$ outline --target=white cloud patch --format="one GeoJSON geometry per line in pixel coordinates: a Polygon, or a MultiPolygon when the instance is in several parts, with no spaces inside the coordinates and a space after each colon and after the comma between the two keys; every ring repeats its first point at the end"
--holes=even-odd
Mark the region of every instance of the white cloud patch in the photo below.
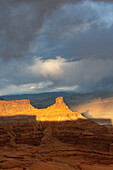
{"type": "Polygon", "coordinates": [[[62,89],[74,90],[72,89],[78,90],[82,90],[80,91],[87,90],[94,90],[91,88],[100,88],[100,90],[104,89],[106,87],[98,87],[98,85],[108,77],[111,78],[113,75],[113,71],[112,64],[113,66],[113,61],[109,59],[107,60],[92,60],[88,59],[77,61],[69,62],[64,59],[65,58],[58,57],[55,59],[51,59],[53,60],[47,59],[49,60],[44,61],[38,58],[37,58],[32,66],[30,66],[30,69],[33,75],[34,73],[38,78],[39,72],[40,69],[40,76],[43,76],[44,80],[47,80],[53,83],[47,86],[50,87],[55,90],[55,89],[64,90],[62,89]]]}
{"type": "Polygon", "coordinates": [[[65,59],[60,57],[56,57],[56,59],[50,59],[43,61],[45,60],[41,60],[41,58],[35,58],[34,63],[33,65],[28,68],[33,74],[38,75],[39,73],[46,78],[51,79],[56,79],[60,77],[63,73],[63,66],[65,62],[65,59]]]}
{"type": "Polygon", "coordinates": [[[51,59],[43,60],[40,58],[36,57],[33,59],[35,60],[28,64],[24,65],[21,61],[19,65],[15,63],[16,70],[16,74],[13,69],[9,70],[9,75],[6,80],[3,81],[3,77],[7,75],[7,72],[4,72],[1,76],[2,83],[0,83],[0,93],[5,94],[10,93],[25,93],[34,92],[32,93],[38,92],[49,91],[58,90],[62,91],[63,90],[74,90],[78,92],[87,92],[97,90],[109,90],[113,89],[113,60],[108,59],[106,60],[97,59],[93,60],[89,59],[85,59],[83,60],[70,62],[62,57],[56,57],[55,59],[51,59]],[[18,84],[17,82],[18,79],[18,84]]]}

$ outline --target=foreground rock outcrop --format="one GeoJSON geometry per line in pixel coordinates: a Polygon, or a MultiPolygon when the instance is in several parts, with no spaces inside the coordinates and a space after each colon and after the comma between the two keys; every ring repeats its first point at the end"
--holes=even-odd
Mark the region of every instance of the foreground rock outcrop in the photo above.
{"type": "Polygon", "coordinates": [[[77,120],[79,118],[84,118],[80,113],[76,112],[72,112],[64,102],[63,99],[63,97],[60,97],[56,98],[56,103],[49,107],[45,109],[37,109],[35,108],[31,105],[29,100],[23,100],[5,101],[0,101],[0,116],[7,116],[24,115],[32,115],[36,116],[36,120],[39,121],[58,121],[73,120],[77,120]]]}
{"type": "Polygon", "coordinates": [[[16,121],[1,121],[0,124],[0,169],[24,170],[24,169],[29,170],[46,170],[44,169],[51,170],[49,169],[58,170],[63,170],[65,169],[70,170],[74,170],[74,169],[78,170],[82,169],[83,170],[93,170],[98,169],[100,170],[113,168],[113,134],[108,132],[107,128],[99,125],[92,121],[87,119],[79,119],[74,121],[70,121],[50,122],[25,121],[20,120],[16,121]]]}

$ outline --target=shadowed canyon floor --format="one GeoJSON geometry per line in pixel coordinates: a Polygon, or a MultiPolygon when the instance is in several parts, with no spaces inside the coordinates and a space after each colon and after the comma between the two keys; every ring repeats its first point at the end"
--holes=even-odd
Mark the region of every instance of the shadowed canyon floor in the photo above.
{"type": "MultiPolygon", "coordinates": [[[[27,114],[21,115],[15,114],[1,116],[0,121],[0,169],[4,170],[8,169],[13,170],[62,170],[102,170],[113,170],[113,131],[112,126],[105,127],[94,122],[88,119],[83,118],[79,113],[75,113],[68,110],[69,108],[64,105],[61,97],[53,106],[49,107],[48,111],[56,111],[51,115],[56,118],[58,115],[68,120],[63,119],[63,121],[56,121],[57,119],[54,121],[36,121],[37,114],[31,115],[26,113],[29,109],[28,105],[24,107],[17,108],[17,103],[13,109],[11,105],[5,107],[5,113],[8,112],[6,108],[10,106],[13,114],[15,108],[15,112],[21,113],[27,106],[27,109],[23,111],[27,114]],[[74,117],[75,120],[70,119],[74,117]]],[[[47,119],[51,112],[49,112],[45,109],[42,113],[43,116],[45,116],[45,120],[47,120],[45,114],[47,114],[47,119]]],[[[31,107],[29,112],[31,112],[31,107]]],[[[41,118],[41,111],[40,116],[41,118]]]]}
{"type": "Polygon", "coordinates": [[[60,170],[68,169],[66,170],[81,169],[85,170],[92,169],[97,169],[101,168],[102,169],[113,168],[113,135],[112,130],[108,131],[108,128],[99,125],[87,119],[79,119],[75,121],[52,122],[48,122],[26,121],[22,121],[18,119],[18,121],[1,121],[0,124],[0,169],[29,169],[33,170],[37,169],[39,170],[52,169],[57,170],[62,169],[60,170]]]}

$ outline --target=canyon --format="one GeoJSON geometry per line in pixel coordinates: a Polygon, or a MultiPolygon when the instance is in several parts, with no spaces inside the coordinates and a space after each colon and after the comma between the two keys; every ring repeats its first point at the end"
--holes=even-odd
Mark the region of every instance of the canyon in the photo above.
{"type": "Polygon", "coordinates": [[[54,104],[44,109],[36,109],[31,105],[29,100],[9,101],[0,101],[0,169],[4,170],[8,169],[13,170],[51,170],[76,170],[108,170],[106,169],[113,170],[113,130],[112,126],[106,126],[100,125],[93,121],[87,118],[85,118],[78,112],[72,112],[69,108],[64,102],[62,97],[59,97],[54,104]]]}

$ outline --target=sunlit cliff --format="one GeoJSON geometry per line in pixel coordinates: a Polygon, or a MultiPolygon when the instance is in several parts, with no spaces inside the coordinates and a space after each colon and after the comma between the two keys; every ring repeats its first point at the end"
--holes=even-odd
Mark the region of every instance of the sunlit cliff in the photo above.
{"type": "Polygon", "coordinates": [[[0,116],[7,116],[24,115],[32,115],[36,116],[36,120],[39,121],[58,121],[73,120],[77,120],[79,118],[84,118],[80,113],[76,112],[72,112],[64,102],[63,99],[63,97],[59,97],[57,98],[56,99],[56,103],[52,105],[47,108],[43,109],[37,109],[35,108],[31,105],[29,100],[22,100],[4,101],[0,101],[0,116]]]}

